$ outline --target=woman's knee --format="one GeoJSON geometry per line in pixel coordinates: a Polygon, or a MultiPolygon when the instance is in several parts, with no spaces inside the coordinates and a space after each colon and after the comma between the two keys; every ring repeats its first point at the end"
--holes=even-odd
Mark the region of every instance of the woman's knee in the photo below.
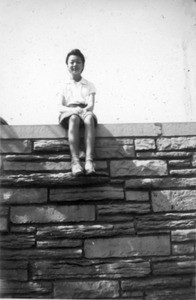
{"type": "Polygon", "coordinates": [[[78,127],[80,123],[80,119],[79,116],[75,115],[71,115],[69,119],[69,127],[71,125],[72,126],[77,125],[78,127]]]}
{"type": "Polygon", "coordinates": [[[95,125],[94,119],[93,115],[89,115],[85,117],[87,118],[84,119],[84,123],[86,126],[90,126],[91,127],[95,125]]]}

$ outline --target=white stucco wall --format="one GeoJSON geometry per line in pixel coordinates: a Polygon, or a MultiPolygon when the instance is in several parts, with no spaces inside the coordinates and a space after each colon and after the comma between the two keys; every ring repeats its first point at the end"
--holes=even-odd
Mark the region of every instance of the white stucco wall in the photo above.
{"type": "Polygon", "coordinates": [[[173,122],[196,121],[196,2],[192,0],[65,0],[0,0],[0,29],[1,33],[0,40],[0,100],[1,116],[11,124],[57,124],[56,95],[64,81],[66,72],[64,61],[66,55],[69,50],[76,47],[82,50],[86,57],[86,67],[82,76],[96,83],[97,91],[96,112],[101,123],[162,122],[173,122]]]}

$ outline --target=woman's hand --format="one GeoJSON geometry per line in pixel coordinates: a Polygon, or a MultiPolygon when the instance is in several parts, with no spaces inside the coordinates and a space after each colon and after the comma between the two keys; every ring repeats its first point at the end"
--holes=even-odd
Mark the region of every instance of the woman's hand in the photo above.
{"type": "Polygon", "coordinates": [[[82,114],[83,113],[83,109],[81,107],[78,107],[74,108],[74,111],[78,114],[82,114]]]}
{"type": "Polygon", "coordinates": [[[86,108],[84,108],[82,113],[83,113],[84,116],[87,112],[89,110],[86,108]]]}

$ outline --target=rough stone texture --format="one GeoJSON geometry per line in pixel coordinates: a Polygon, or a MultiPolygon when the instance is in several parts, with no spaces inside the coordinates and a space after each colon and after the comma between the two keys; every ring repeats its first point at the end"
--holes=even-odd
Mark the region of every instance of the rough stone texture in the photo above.
{"type": "Polygon", "coordinates": [[[172,245],[172,251],[173,255],[184,254],[194,254],[195,250],[194,248],[194,244],[192,243],[188,243],[190,244],[176,244],[172,245]]]}
{"type": "Polygon", "coordinates": [[[35,141],[33,145],[33,150],[37,152],[45,152],[43,153],[50,152],[69,152],[69,144],[67,139],[65,140],[43,140],[35,141]]]}
{"type": "MultiPolygon", "coordinates": [[[[71,157],[67,154],[63,155],[57,154],[59,155],[50,154],[52,155],[6,155],[4,161],[4,170],[21,171],[51,171],[55,170],[60,171],[70,171],[71,169],[71,161],[70,163],[71,157]]],[[[107,163],[104,161],[100,161],[96,160],[95,162],[95,166],[97,171],[102,170],[106,170],[107,168],[107,163]]],[[[81,163],[84,164],[84,162],[81,163]]]]}
{"type": "Polygon", "coordinates": [[[17,298],[26,298],[26,294],[30,295],[32,296],[29,298],[34,298],[40,295],[46,294],[46,298],[47,298],[47,294],[52,291],[52,284],[48,282],[49,283],[44,282],[40,283],[34,282],[19,283],[13,282],[9,282],[5,284],[5,286],[4,290],[1,291],[3,295],[9,294],[13,295],[17,298]]]}
{"type": "MultiPolygon", "coordinates": [[[[195,175],[196,165],[196,123],[158,124],[98,124],[96,131],[96,154],[95,159],[97,174],[92,176],[73,177],[70,171],[70,154],[66,130],[57,125],[41,126],[4,126],[0,133],[4,147],[1,155],[0,224],[1,236],[0,240],[1,298],[39,298],[50,299],[55,298],[74,299],[87,298],[145,300],[195,300],[195,273],[196,265],[195,258],[196,236],[196,179],[195,175]]],[[[81,141],[80,157],[83,165],[85,160],[83,137],[81,141]]]]}
{"type": "Polygon", "coordinates": [[[195,168],[196,166],[196,153],[194,153],[192,159],[192,164],[195,168]]]}
{"type": "Polygon", "coordinates": [[[70,222],[89,221],[93,221],[95,218],[95,208],[92,206],[81,206],[44,206],[40,207],[34,206],[27,206],[11,207],[11,214],[10,218],[12,222],[16,224],[33,223],[43,223],[66,222],[70,222]]]}
{"type": "Polygon", "coordinates": [[[10,232],[13,233],[32,233],[32,234],[36,233],[36,227],[34,226],[29,226],[29,224],[25,224],[27,225],[11,225],[10,228],[10,232]]]}
{"type": "Polygon", "coordinates": [[[15,189],[11,188],[9,189],[0,189],[0,199],[1,203],[14,204],[22,204],[41,203],[46,203],[47,201],[47,190],[42,188],[38,189],[15,189]]]}
{"type": "Polygon", "coordinates": [[[148,151],[140,151],[142,152],[137,152],[136,156],[139,158],[160,158],[167,159],[165,158],[171,159],[175,158],[175,159],[179,158],[183,158],[192,157],[192,152],[184,151],[177,151],[179,152],[171,151],[166,152],[160,151],[156,152],[148,151]]]}
{"type": "Polygon", "coordinates": [[[186,287],[190,286],[191,280],[190,282],[190,278],[182,277],[176,277],[169,276],[165,277],[152,277],[147,279],[133,280],[126,280],[122,281],[122,286],[123,296],[129,297],[129,292],[131,292],[134,290],[144,290],[155,289],[172,288],[181,286],[182,287],[186,287]]]}
{"type": "Polygon", "coordinates": [[[178,150],[185,150],[196,149],[196,137],[173,137],[171,138],[163,138],[157,139],[157,146],[159,151],[178,150]]]}
{"type": "Polygon", "coordinates": [[[35,244],[35,239],[33,235],[29,235],[25,234],[26,235],[22,234],[24,235],[17,235],[1,236],[0,239],[0,244],[1,248],[12,249],[21,249],[30,248],[34,246],[35,244]]]}
{"type": "Polygon", "coordinates": [[[132,189],[141,188],[152,188],[156,189],[161,188],[159,189],[166,188],[183,188],[192,187],[196,188],[196,178],[147,178],[143,179],[132,179],[126,180],[126,188],[134,188],[132,189]]]}
{"type": "Polygon", "coordinates": [[[84,247],[85,253],[85,257],[92,258],[101,257],[99,258],[118,257],[143,256],[160,255],[169,255],[170,253],[169,236],[150,236],[142,238],[138,237],[123,238],[109,239],[100,239],[86,240],[84,247]]]}
{"type": "Polygon", "coordinates": [[[4,159],[5,161],[20,162],[35,162],[52,161],[70,161],[70,154],[39,154],[41,155],[35,154],[29,154],[23,155],[19,154],[15,155],[17,154],[13,155],[6,155],[4,159]]]}
{"type": "Polygon", "coordinates": [[[196,261],[192,261],[188,260],[190,261],[173,261],[166,262],[154,263],[153,268],[153,274],[156,275],[163,275],[186,274],[193,274],[195,273],[196,261]]]}
{"type": "Polygon", "coordinates": [[[97,221],[104,222],[132,222],[134,221],[134,217],[133,214],[129,213],[117,213],[111,214],[113,213],[109,213],[105,214],[98,214],[97,219],[99,220],[97,221]]]}
{"type": "Polygon", "coordinates": [[[155,291],[151,291],[147,292],[147,294],[145,298],[145,300],[186,300],[195,300],[195,291],[194,289],[189,287],[190,288],[183,289],[181,288],[176,290],[172,289],[159,290],[155,291]]]}
{"type": "Polygon", "coordinates": [[[167,166],[165,162],[166,161],[158,160],[134,160],[132,161],[125,160],[121,161],[111,161],[111,175],[112,177],[121,176],[138,176],[142,177],[149,176],[166,176],[167,174],[167,166]]]}
{"type": "Polygon", "coordinates": [[[75,248],[57,249],[39,249],[35,248],[37,249],[30,249],[20,250],[16,249],[15,251],[13,250],[2,249],[1,252],[2,259],[7,260],[14,260],[18,261],[19,260],[26,261],[31,259],[32,260],[54,259],[78,258],[82,258],[82,250],[80,249],[75,248]]]}
{"type": "Polygon", "coordinates": [[[157,212],[162,211],[172,211],[172,210],[176,211],[180,211],[182,210],[186,211],[192,210],[196,210],[196,190],[172,190],[167,191],[156,191],[152,192],[152,203],[153,211],[157,212]]]}
{"type": "Polygon", "coordinates": [[[91,224],[81,225],[72,225],[56,226],[52,226],[38,227],[37,232],[38,237],[49,239],[61,238],[65,237],[72,238],[76,238],[93,237],[98,236],[96,237],[105,236],[115,236],[123,234],[123,233],[128,234],[132,234],[135,232],[133,223],[127,222],[128,223],[106,224],[97,224],[89,225],[91,224]]]}
{"type": "Polygon", "coordinates": [[[82,247],[82,240],[77,240],[59,239],[55,238],[54,240],[45,240],[37,241],[36,246],[37,244],[37,248],[69,248],[82,247]]]}
{"type": "Polygon", "coordinates": [[[33,171],[31,172],[38,171],[70,171],[71,167],[71,166],[70,162],[50,162],[52,161],[44,162],[13,162],[5,161],[4,164],[4,170],[23,171],[33,171]]]}
{"type": "Polygon", "coordinates": [[[184,160],[180,159],[182,160],[171,160],[168,162],[169,166],[178,168],[181,167],[185,167],[189,166],[190,168],[191,164],[190,159],[182,159],[184,160]]]}
{"type": "Polygon", "coordinates": [[[123,188],[118,187],[106,186],[99,186],[101,187],[96,187],[76,188],[78,189],[73,188],[69,189],[70,188],[64,189],[51,189],[50,192],[50,201],[69,201],[86,200],[90,201],[97,200],[102,200],[107,199],[107,200],[111,199],[118,200],[123,200],[124,198],[124,193],[123,188]]]}
{"type": "Polygon", "coordinates": [[[135,150],[152,150],[156,149],[155,140],[153,139],[135,139],[135,150]]]}
{"type": "Polygon", "coordinates": [[[177,242],[194,241],[196,240],[196,229],[189,229],[187,230],[176,230],[171,232],[171,235],[172,241],[177,242]]]}
{"type": "Polygon", "coordinates": [[[64,261],[66,260],[56,261],[45,261],[37,262],[33,263],[32,268],[32,275],[33,279],[38,280],[38,279],[45,280],[59,279],[72,278],[76,279],[95,278],[101,278],[118,279],[122,277],[131,278],[135,277],[137,278],[144,277],[151,272],[150,267],[150,262],[139,259],[131,260],[123,260],[114,261],[83,260],[85,259],[78,261],[74,260],[64,261]]]}
{"type": "Polygon", "coordinates": [[[141,216],[137,218],[136,223],[136,228],[138,232],[142,232],[153,231],[155,232],[159,230],[163,230],[170,229],[170,230],[182,228],[182,229],[189,228],[193,228],[195,227],[195,223],[196,213],[190,214],[189,212],[186,216],[182,214],[173,214],[169,213],[167,214],[161,214],[153,215],[141,216]]]}
{"type": "Polygon", "coordinates": [[[22,174],[24,173],[13,175],[4,175],[0,176],[0,181],[2,185],[3,186],[7,187],[8,186],[27,187],[25,186],[32,187],[37,186],[41,187],[46,186],[75,186],[94,185],[102,183],[107,183],[109,180],[108,175],[105,173],[99,173],[98,172],[96,176],[87,176],[75,177],[70,173],[63,173],[57,172],[59,173],[40,173],[22,174]]]}
{"type": "Polygon", "coordinates": [[[109,298],[109,299],[118,297],[119,295],[119,285],[117,281],[82,281],[78,282],[71,281],[58,284],[60,283],[55,283],[54,286],[54,298],[57,299],[64,299],[69,298],[73,299],[84,298],[88,299],[97,298],[109,298]]]}
{"type": "Polygon", "coordinates": [[[97,206],[98,214],[98,216],[103,215],[112,215],[131,214],[144,214],[150,212],[150,204],[142,203],[128,203],[123,204],[111,204],[110,206],[100,205],[97,206]]]}
{"type": "Polygon", "coordinates": [[[181,175],[185,176],[190,175],[195,175],[196,173],[196,168],[194,169],[189,169],[175,170],[170,170],[170,174],[173,175],[181,175]]]}

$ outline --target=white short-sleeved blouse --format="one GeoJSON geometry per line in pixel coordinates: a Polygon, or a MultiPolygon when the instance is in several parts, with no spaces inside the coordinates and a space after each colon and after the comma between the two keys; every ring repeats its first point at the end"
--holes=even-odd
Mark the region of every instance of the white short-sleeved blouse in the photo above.
{"type": "Polygon", "coordinates": [[[93,83],[90,82],[83,78],[78,82],[75,82],[75,81],[71,79],[65,83],[65,84],[64,88],[62,92],[63,98],[62,105],[69,106],[73,104],[88,104],[88,100],[90,95],[96,93],[96,89],[93,83]]]}

